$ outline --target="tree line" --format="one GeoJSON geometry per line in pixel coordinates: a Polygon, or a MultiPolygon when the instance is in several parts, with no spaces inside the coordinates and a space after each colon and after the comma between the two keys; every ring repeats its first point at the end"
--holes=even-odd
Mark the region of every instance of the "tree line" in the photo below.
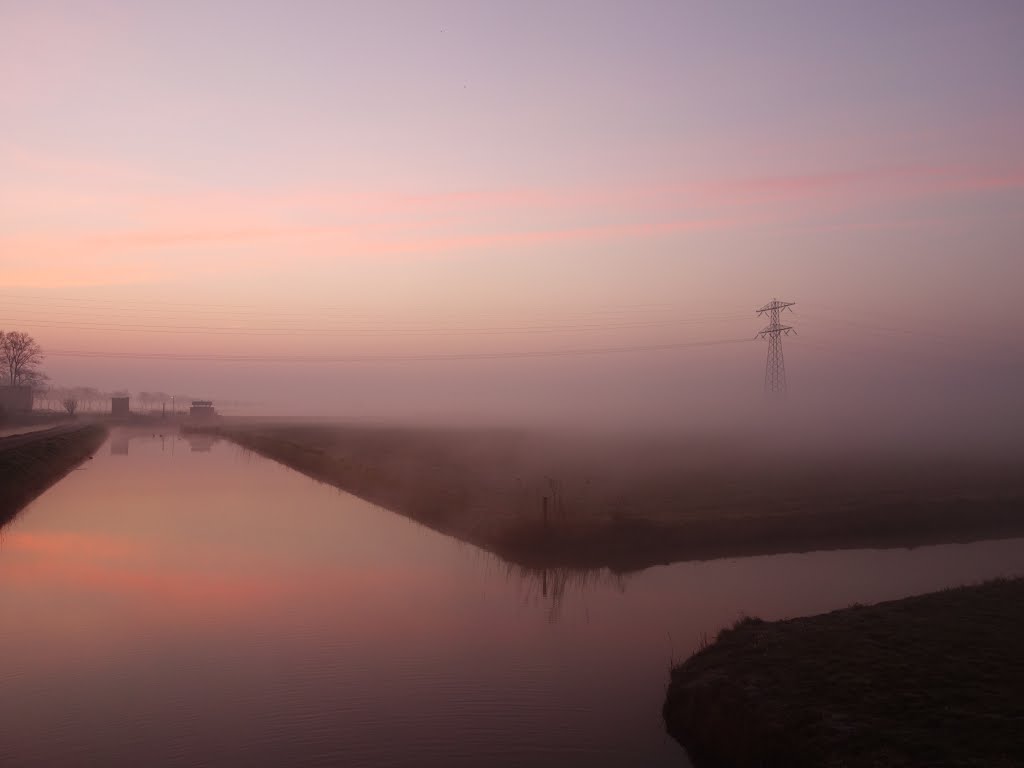
{"type": "Polygon", "coordinates": [[[102,391],[94,387],[84,386],[62,386],[52,385],[48,376],[41,369],[45,356],[41,347],[31,335],[20,331],[0,331],[0,385],[32,387],[34,408],[55,411],[64,410],[71,414],[79,410],[104,412],[110,410],[110,398],[118,396],[129,396],[144,410],[150,411],[184,407],[194,399],[191,395],[173,394],[162,392],[139,392],[133,395],[126,391],[102,391]]]}
{"type": "Polygon", "coordinates": [[[141,409],[148,412],[163,411],[171,412],[172,407],[180,411],[187,408],[195,398],[189,395],[158,392],[145,392],[131,393],[125,390],[105,391],[90,386],[69,386],[45,385],[34,389],[33,396],[35,408],[41,410],[65,410],[72,414],[79,411],[94,412],[109,412],[112,397],[131,397],[134,411],[141,409]]]}

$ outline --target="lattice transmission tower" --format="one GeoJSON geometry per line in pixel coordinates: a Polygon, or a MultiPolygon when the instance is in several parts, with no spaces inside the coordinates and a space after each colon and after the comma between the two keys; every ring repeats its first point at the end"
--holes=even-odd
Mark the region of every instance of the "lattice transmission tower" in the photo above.
{"type": "Polygon", "coordinates": [[[776,393],[785,394],[787,389],[785,366],[782,345],[781,336],[797,332],[791,326],[785,325],[780,321],[780,314],[787,309],[792,312],[791,308],[796,302],[787,302],[774,299],[756,311],[757,315],[767,315],[770,323],[754,337],[766,338],[768,342],[768,351],[765,370],[764,389],[765,393],[776,393]]]}

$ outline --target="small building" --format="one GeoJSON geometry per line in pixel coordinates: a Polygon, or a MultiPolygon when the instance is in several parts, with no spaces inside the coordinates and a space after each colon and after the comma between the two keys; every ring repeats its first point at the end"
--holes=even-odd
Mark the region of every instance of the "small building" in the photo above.
{"type": "Polygon", "coordinates": [[[111,414],[116,417],[121,416],[126,417],[130,415],[129,396],[113,396],[111,399],[111,414]]]}
{"type": "Polygon", "coordinates": [[[0,413],[20,413],[31,412],[33,405],[33,394],[31,386],[17,386],[5,385],[0,387],[0,413]]]}
{"type": "Polygon", "coordinates": [[[191,405],[190,412],[190,417],[196,419],[207,420],[215,418],[217,414],[212,401],[204,400],[194,400],[191,405]]]}

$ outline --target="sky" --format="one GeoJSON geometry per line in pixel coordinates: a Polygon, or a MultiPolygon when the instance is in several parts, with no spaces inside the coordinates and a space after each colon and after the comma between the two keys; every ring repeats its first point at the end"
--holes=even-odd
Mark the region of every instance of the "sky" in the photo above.
{"type": "Polygon", "coordinates": [[[1011,408],[1024,378],[1020,286],[1024,281],[1024,6],[1018,2],[393,2],[0,2],[0,328],[30,331],[47,351],[46,371],[56,384],[171,392],[245,402],[283,414],[500,419],[615,416],[651,420],[759,399],[766,353],[756,309],[775,297],[797,302],[788,319],[800,334],[784,342],[791,392],[806,399],[888,395],[896,408],[923,401],[1011,408]]]}

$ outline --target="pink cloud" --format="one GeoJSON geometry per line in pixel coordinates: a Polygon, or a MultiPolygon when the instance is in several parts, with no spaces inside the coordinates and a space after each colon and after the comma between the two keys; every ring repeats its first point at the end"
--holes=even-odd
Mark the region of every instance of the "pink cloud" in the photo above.
{"type": "Polygon", "coordinates": [[[606,241],[629,242],[706,231],[769,225],[785,228],[794,217],[805,221],[809,213],[855,207],[885,198],[904,199],[1024,187],[1024,169],[996,173],[970,168],[903,168],[650,183],[607,183],[549,188],[520,187],[438,192],[348,190],[312,187],[268,192],[169,191],[127,169],[109,169],[100,164],[63,160],[7,147],[1,153],[15,158],[19,173],[0,182],[0,193],[5,199],[5,235],[0,238],[0,264],[10,285],[22,287],[35,285],[68,286],[139,283],[159,280],[169,258],[201,275],[223,274],[244,266],[274,265],[285,252],[292,259],[312,264],[325,259],[460,255],[510,248],[541,248],[606,241]],[[25,178],[29,194],[19,194],[19,178],[25,178]],[[531,223],[510,228],[509,221],[531,223]],[[39,167],[39,179],[28,171],[39,167]]]}

